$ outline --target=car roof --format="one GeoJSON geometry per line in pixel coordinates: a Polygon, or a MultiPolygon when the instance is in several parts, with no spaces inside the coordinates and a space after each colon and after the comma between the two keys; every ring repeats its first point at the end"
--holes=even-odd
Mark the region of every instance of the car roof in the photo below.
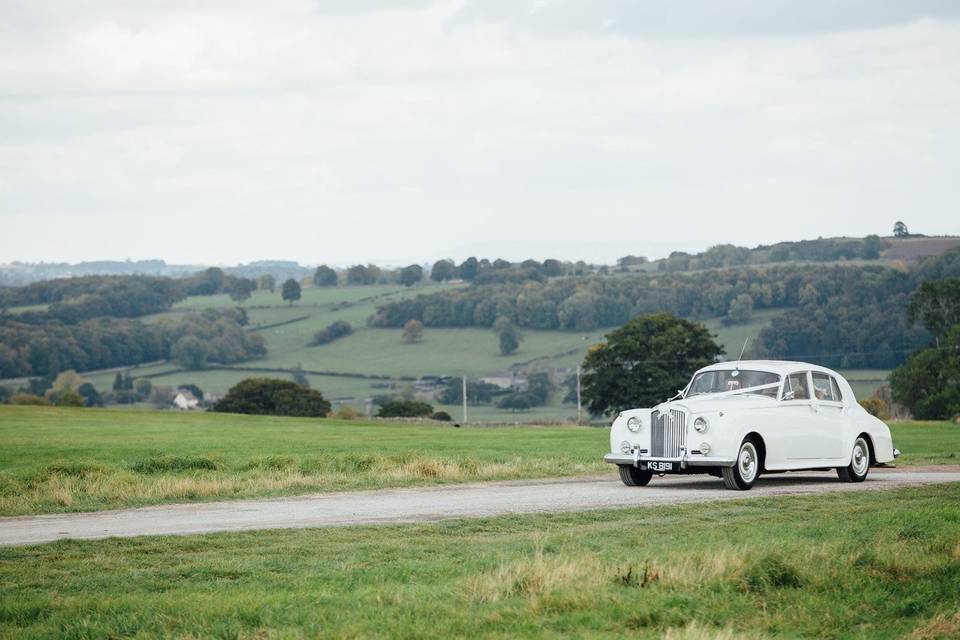
{"type": "Polygon", "coordinates": [[[700,369],[697,373],[705,371],[741,369],[745,370],[757,370],[784,375],[798,371],[809,370],[827,373],[840,377],[835,371],[821,366],[803,362],[776,360],[742,360],[716,363],[700,369]]]}

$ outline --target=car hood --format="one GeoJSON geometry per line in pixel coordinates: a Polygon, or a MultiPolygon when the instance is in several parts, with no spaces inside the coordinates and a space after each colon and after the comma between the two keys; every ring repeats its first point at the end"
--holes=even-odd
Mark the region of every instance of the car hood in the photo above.
{"type": "Polygon", "coordinates": [[[754,394],[735,394],[717,397],[709,395],[697,396],[686,399],[680,399],[660,404],[653,408],[662,412],[674,408],[681,408],[686,409],[693,413],[705,413],[719,411],[741,410],[773,407],[777,401],[771,398],[754,394]]]}

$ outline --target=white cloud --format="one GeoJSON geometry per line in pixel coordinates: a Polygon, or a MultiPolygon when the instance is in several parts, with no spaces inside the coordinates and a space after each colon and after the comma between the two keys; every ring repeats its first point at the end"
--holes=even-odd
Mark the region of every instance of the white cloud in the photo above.
{"type": "MultiPolygon", "coordinates": [[[[665,247],[701,248],[723,240],[749,244],[796,237],[885,232],[898,217],[929,233],[960,233],[955,211],[960,188],[946,173],[958,160],[960,89],[960,24],[935,17],[863,23],[862,28],[781,35],[653,37],[627,29],[536,28],[514,13],[478,16],[466,2],[349,5],[293,1],[237,4],[149,3],[79,12],[71,4],[7,3],[7,31],[0,31],[0,255],[9,260],[163,257],[168,260],[226,262],[283,256],[309,261],[410,261],[462,253],[471,245],[514,252],[518,243],[567,258],[594,257],[635,242],[636,252],[661,253],[665,247]]],[[[535,12],[547,20],[568,3],[553,2],[535,12]]]]}

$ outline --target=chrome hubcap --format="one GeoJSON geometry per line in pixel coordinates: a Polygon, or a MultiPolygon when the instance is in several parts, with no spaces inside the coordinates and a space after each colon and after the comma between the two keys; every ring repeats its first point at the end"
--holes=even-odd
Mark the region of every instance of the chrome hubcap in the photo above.
{"type": "Polygon", "coordinates": [[[758,467],[757,453],[752,443],[747,442],[742,445],[738,461],[738,468],[742,479],[748,483],[753,481],[757,473],[758,467]]]}
{"type": "Polygon", "coordinates": [[[866,473],[869,462],[869,451],[866,442],[861,438],[856,441],[854,445],[852,457],[852,467],[854,472],[859,476],[863,475],[866,473]]]}

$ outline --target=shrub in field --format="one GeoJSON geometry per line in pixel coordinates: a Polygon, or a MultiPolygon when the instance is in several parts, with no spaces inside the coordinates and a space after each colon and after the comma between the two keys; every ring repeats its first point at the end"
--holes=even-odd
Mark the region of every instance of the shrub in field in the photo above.
{"type": "Polygon", "coordinates": [[[882,420],[886,420],[890,419],[890,415],[887,409],[886,403],[882,399],[875,397],[871,397],[859,401],[860,404],[869,414],[882,420]]]}
{"type": "Polygon", "coordinates": [[[345,404],[340,406],[334,414],[335,418],[343,420],[353,420],[364,416],[364,414],[359,410],[351,405],[345,404]]]}
{"type": "Polygon", "coordinates": [[[802,586],[802,580],[794,568],[775,556],[767,555],[755,561],[746,568],[743,574],[743,586],[747,591],[760,592],[770,589],[789,588],[797,588],[802,586]]]}
{"type": "Polygon", "coordinates": [[[305,388],[292,381],[263,378],[251,378],[242,381],[230,389],[225,397],[212,406],[212,410],[218,412],[266,415],[312,417],[324,417],[330,412],[331,406],[319,391],[305,388]]]}
{"type": "Polygon", "coordinates": [[[17,405],[25,405],[48,406],[52,403],[47,398],[24,393],[16,393],[10,399],[10,404],[17,405]]]}
{"type": "Polygon", "coordinates": [[[378,413],[378,417],[428,417],[433,415],[433,407],[428,403],[415,400],[404,400],[398,399],[389,401],[380,406],[378,413]]]}
{"type": "Polygon", "coordinates": [[[440,410],[434,413],[432,417],[435,420],[448,422],[452,420],[451,416],[448,412],[440,410]]]}
{"type": "Polygon", "coordinates": [[[138,460],[128,466],[131,470],[140,473],[159,473],[175,471],[204,470],[217,470],[223,466],[220,462],[204,456],[182,455],[160,455],[138,460]]]}
{"type": "Polygon", "coordinates": [[[316,346],[330,343],[337,339],[344,337],[353,333],[353,327],[347,321],[336,321],[321,330],[316,332],[308,346],[316,346]]]}

